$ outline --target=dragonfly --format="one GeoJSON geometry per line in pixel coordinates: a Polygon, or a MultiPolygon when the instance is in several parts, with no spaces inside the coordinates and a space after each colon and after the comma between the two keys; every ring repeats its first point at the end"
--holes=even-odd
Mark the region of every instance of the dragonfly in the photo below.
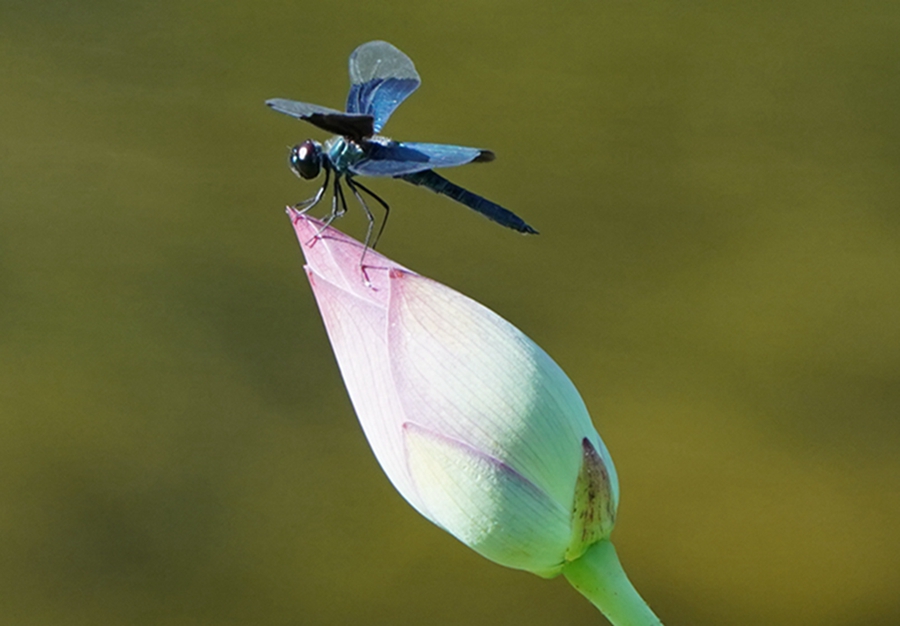
{"type": "Polygon", "coordinates": [[[514,213],[491,201],[452,183],[433,170],[472,163],[494,161],[495,155],[491,150],[443,144],[394,141],[378,134],[396,108],[421,85],[421,81],[411,58],[386,41],[371,41],[356,48],[349,57],[350,88],[345,112],[319,105],[279,98],[266,100],[266,104],[276,111],[310,123],[335,135],[323,143],[310,139],[291,147],[289,155],[289,167],[295,175],[306,180],[314,180],[324,171],[324,182],[315,195],[293,206],[304,214],[318,204],[332,184],[331,212],[326,221],[325,228],[347,212],[347,204],[341,181],[343,180],[364,210],[369,222],[364,247],[367,251],[372,236],[375,219],[362,194],[367,195],[384,208],[385,216],[372,244],[373,249],[384,229],[391,209],[386,202],[360,181],[356,177],[393,177],[426,188],[455,200],[499,224],[525,234],[537,234],[536,230],[514,213]]]}

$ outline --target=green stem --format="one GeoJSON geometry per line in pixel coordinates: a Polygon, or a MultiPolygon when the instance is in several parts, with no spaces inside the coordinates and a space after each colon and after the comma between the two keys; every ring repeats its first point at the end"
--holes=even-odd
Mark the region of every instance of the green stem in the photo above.
{"type": "Polygon", "coordinates": [[[572,586],[591,601],[609,620],[615,626],[662,626],[662,623],[640,596],[626,576],[612,543],[607,539],[595,543],[579,558],[565,566],[563,573],[572,586]]]}

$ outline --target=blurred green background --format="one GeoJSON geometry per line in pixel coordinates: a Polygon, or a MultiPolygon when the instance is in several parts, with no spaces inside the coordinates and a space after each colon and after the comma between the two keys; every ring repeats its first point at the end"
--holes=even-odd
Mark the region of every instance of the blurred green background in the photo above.
{"type": "MultiPolygon", "coordinates": [[[[347,56],[360,42],[385,38],[413,57],[424,84],[394,115],[385,132],[399,139],[476,145],[497,151],[497,162],[449,171],[447,177],[516,211],[543,234],[523,238],[425,190],[387,179],[366,182],[394,206],[380,251],[491,306],[538,341],[576,381],[617,464],[623,497],[614,542],[635,585],[667,624],[896,625],[900,620],[900,4],[894,2],[310,2],[0,2],[0,622],[13,625],[602,624],[601,616],[561,579],[546,581],[487,562],[415,514],[385,480],[358,428],[302,271],[300,252],[282,207],[311,195],[316,184],[297,180],[286,168],[287,145],[326,134],[266,109],[264,99],[284,96],[341,108],[347,91],[347,56]]],[[[341,229],[363,235],[362,213],[353,206],[341,229]]]]}

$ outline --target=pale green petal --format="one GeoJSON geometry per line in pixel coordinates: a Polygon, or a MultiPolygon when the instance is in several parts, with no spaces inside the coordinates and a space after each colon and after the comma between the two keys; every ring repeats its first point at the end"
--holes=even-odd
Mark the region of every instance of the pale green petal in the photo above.
{"type": "Polygon", "coordinates": [[[483,556],[503,565],[546,575],[557,573],[563,564],[563,556],[570,539],[570,510],[548,497],[546,493],[505,464],[462,443],[408,423],[404,429],[410,473],[426,506],[445,529],[483,556]]]}

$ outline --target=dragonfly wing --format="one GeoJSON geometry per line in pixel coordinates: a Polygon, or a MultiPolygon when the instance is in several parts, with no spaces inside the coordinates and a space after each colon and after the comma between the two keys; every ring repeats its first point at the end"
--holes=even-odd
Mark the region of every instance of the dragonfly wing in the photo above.
{"type": "Polygon", "coordinates": [[[374,134],[374,118],[368,114],[351,114],[313,104],[277,98],[268,100],[265,103],[274,110],[299,119],[307,121],[324,130],[358,140],[374,134]]]}
{"type": "Polygon", "coordinates": [[[442,144],[407,142],[392,142],[384,144],[372,141],[365,144],[366,157],[349,167],[354,174],[369,176],[398,176],[436,168],[451,167],[462,165],[472,162],[486,162],[494,159],[493,152],[474,148],[442,144]]]}
{"type": "Polygon", "coordinates": [[[351,55],[349,61],[349,70],[351,86],[348,96],[346,109],[349,114],[371,115],[374,119],[374,132],[380,131],[394,110],[412,93],[419,87],[421,81],[413,63],[404,53],[389,43],[382,41],[372,41],[358,47],[351,55]]]}

